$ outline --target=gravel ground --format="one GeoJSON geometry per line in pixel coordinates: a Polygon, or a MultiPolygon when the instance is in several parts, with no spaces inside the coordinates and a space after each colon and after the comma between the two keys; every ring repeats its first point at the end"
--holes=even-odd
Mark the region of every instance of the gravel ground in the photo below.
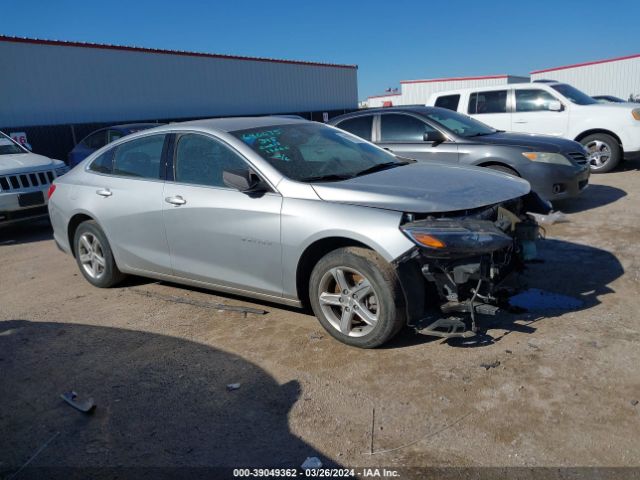
{"type": "MultiPolygon", "coordinates": [[[[385,348],[367,351],[350,348],[333,340],[307,312],[134,277],[118,288],[100,291],[83,280],[73,260],[56,249],[47,223],[0,230],[0,476],[9,476],[28,461],[28,468],[15,477],[29,476],[30,467],[179,467],[192,466],[297,467],[309,456],[319,456],[326,466],[363,467],[640,467],[640,348],[640,223],[640,163],[627,162],[621,171],[591,177],[592,184],[580,199],[558,204],[571,221],[550,226],[540,248],[545,263],[532,265],[524,278],[528,287],[571,297],[568,308],[561,303],[550,309],[534,308],[526,313],[486,319],[492,341],[471,349],[406,331],[385,348]],[[60,394],[70,390],[94,399],[98,407],[92,416],[79,413],[60,400],[60,394]],[[218,304],[250,307],[267,312],[243,313],[221,309],[218,304]],[[240,389],[228,391],[227,384],[240,383],[240,389]]],[[[159,478],[160,471],[137,470],[137,477],[159,478]]]]}

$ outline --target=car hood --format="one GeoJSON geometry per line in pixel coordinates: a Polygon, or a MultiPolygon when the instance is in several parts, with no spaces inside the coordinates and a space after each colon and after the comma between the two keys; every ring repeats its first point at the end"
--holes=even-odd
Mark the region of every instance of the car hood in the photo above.
{"type": "Polygon", "coordinates": [[[312,184],[321,200],[414,213],[436,213],[472,209],[502,202],[525,195],[530,191],[529,183],[522,179],[509,175],[479,167],[467,167],[429,162],[419,162],[337,182],[312,184]]]}
{"type": "Polygon", "coordinates": [[[493,134],[470,138],[468,140],[483,144],[501,145],[505,145],[525,148],[531,151],[540,151],[553,153],[583,151],[583,147],[579,144],[571,140],[556,137],[547,135],[515,133],[509,132],[498,132],[493,134]]]}
{"type": "Polygon", "coordinates": [[[53,160],[44,156],[32,153],[23,153],[19,154],[0,155],[0,174],[20,173],[57,168],[63,165],[63,162],[57,160],[53,160]]]}

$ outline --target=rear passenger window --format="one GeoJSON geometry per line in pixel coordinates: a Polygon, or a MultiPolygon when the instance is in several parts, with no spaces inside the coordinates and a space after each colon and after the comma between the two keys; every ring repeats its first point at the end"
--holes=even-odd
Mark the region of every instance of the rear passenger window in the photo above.
{"type": "Polygon", "coordinates": [[[438,97],[434,106],[444,108],[451,110],[456,111],[457,112],[460,98],[460,94],[454,95],[449,95],[438,97]]]}
{"type": "Polygon", "coordinates": [[[113,151],[109,150],[101,155],[92,162],[89,167],[89,170],[97,173],[110,174],[112,173],[112,165],[113,151]]]}
{"type": "Polygon", "coordinates": [[[506,108],[507,90],[500,90],[498,91],[489,91],[473,93],[470,96],[468,108],[468,113],[471,114],[506,113],[506,108]]]}
{"type": "Polygon", "coordinates": [[[113,162],[113,174],[121,176],[154,179],[161,179],[160,166],[165,138],[165,134],[162,135],[154,135],[129,141],[118,146],[115,151],[113,162]]]}
{"type": "Polygon", "coordinates": [[[107,133],[105,129],[94,133],[90,135],[81,141],[82,145],[90,149],[96,150],[104,146],[107,142],[106,137],[107,133]]]}
{"type": "Polygon", "coordinates": [[[223,170],[247,170],[247,164],[239,155],[222,143],[204,135],[194,134],[186,134],[179,137],[176,149],[174,164],[174,173],[176,182],[198,185],[229,188],[223,183],[223,170]]]}
{"type": "Polygon", "coordinates": [[[366,140],[371,141],[372,137],[371,138],[373,115],[368,115],[366,116],[362,116],[346,120],[336,125],[339,128],[355,135],[366,140]]]}

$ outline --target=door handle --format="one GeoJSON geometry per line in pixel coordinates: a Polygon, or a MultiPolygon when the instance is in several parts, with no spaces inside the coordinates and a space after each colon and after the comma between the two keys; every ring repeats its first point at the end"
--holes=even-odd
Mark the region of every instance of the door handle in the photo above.
{"type": "Polygon", "coordinates": [[[182,196],[178,195],[177,196],[167,197],[165,199],[166,202],[176,206],[180,206],[186,204],[187,202],[182,196]]]}
{"type": "Polygon", "coordinates": [[[519,124],[525,124],[529,122],[525,120],[524,120],[514,120],[514,123],[519,124]]]}
{"type": "Polygon", "coordinates": [[[112,193],[108,188],[103,188],[105,189],[100,189],[96,191],[96,194],[99,195],[103,197],[109,197],[113,194],[112,193]]]}

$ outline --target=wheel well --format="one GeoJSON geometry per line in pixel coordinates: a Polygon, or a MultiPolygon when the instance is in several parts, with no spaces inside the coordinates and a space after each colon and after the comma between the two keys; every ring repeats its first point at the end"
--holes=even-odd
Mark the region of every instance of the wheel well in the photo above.
{"type": "Polygon", "coordinates": [[[71,252],[75,257],[74,244],[74,239],[75,233],[79,225],[85,221],[94,219],[88,215],[84,214],[75,214],[70,220],[68,226],[68,239],[71,252]]]}
{"type": "Polygon", "coordinates": [[[519,172],[514,168],[508,164],[496,161],[489,161],[487,162],[481,163],[476,165],[476,166],[483,167],[487,167],[495,165],[495,166],[499,166],[507,168],[517,174],[517,176],[521,176],[519,172]]]}
{"type": "Polygon", "coordinates": [[[591,129],[593,130],[588,130],[579,134],[575,139],[575,141],[579,142],[586,137],[590,135],[597,134],[605,134],[613,137],[618,143],[622,150],[622,143],[619,137],[614,133],[610,131],[602,129],[591,129]]]}
{"type": "Polygon", "coordinates": [[[360,247],[370,249],[368,246],[355,240],[343,237],[329,237],[317,241],[308,246],[302,254],[298,263],[296,274],[296,286],[298,297],[303,304],[307,307],[309,306],[309,293],[308,284],[311,273],[314,267],[321,258],[330,252],[337,249],[352,246],[360,247]]]}

